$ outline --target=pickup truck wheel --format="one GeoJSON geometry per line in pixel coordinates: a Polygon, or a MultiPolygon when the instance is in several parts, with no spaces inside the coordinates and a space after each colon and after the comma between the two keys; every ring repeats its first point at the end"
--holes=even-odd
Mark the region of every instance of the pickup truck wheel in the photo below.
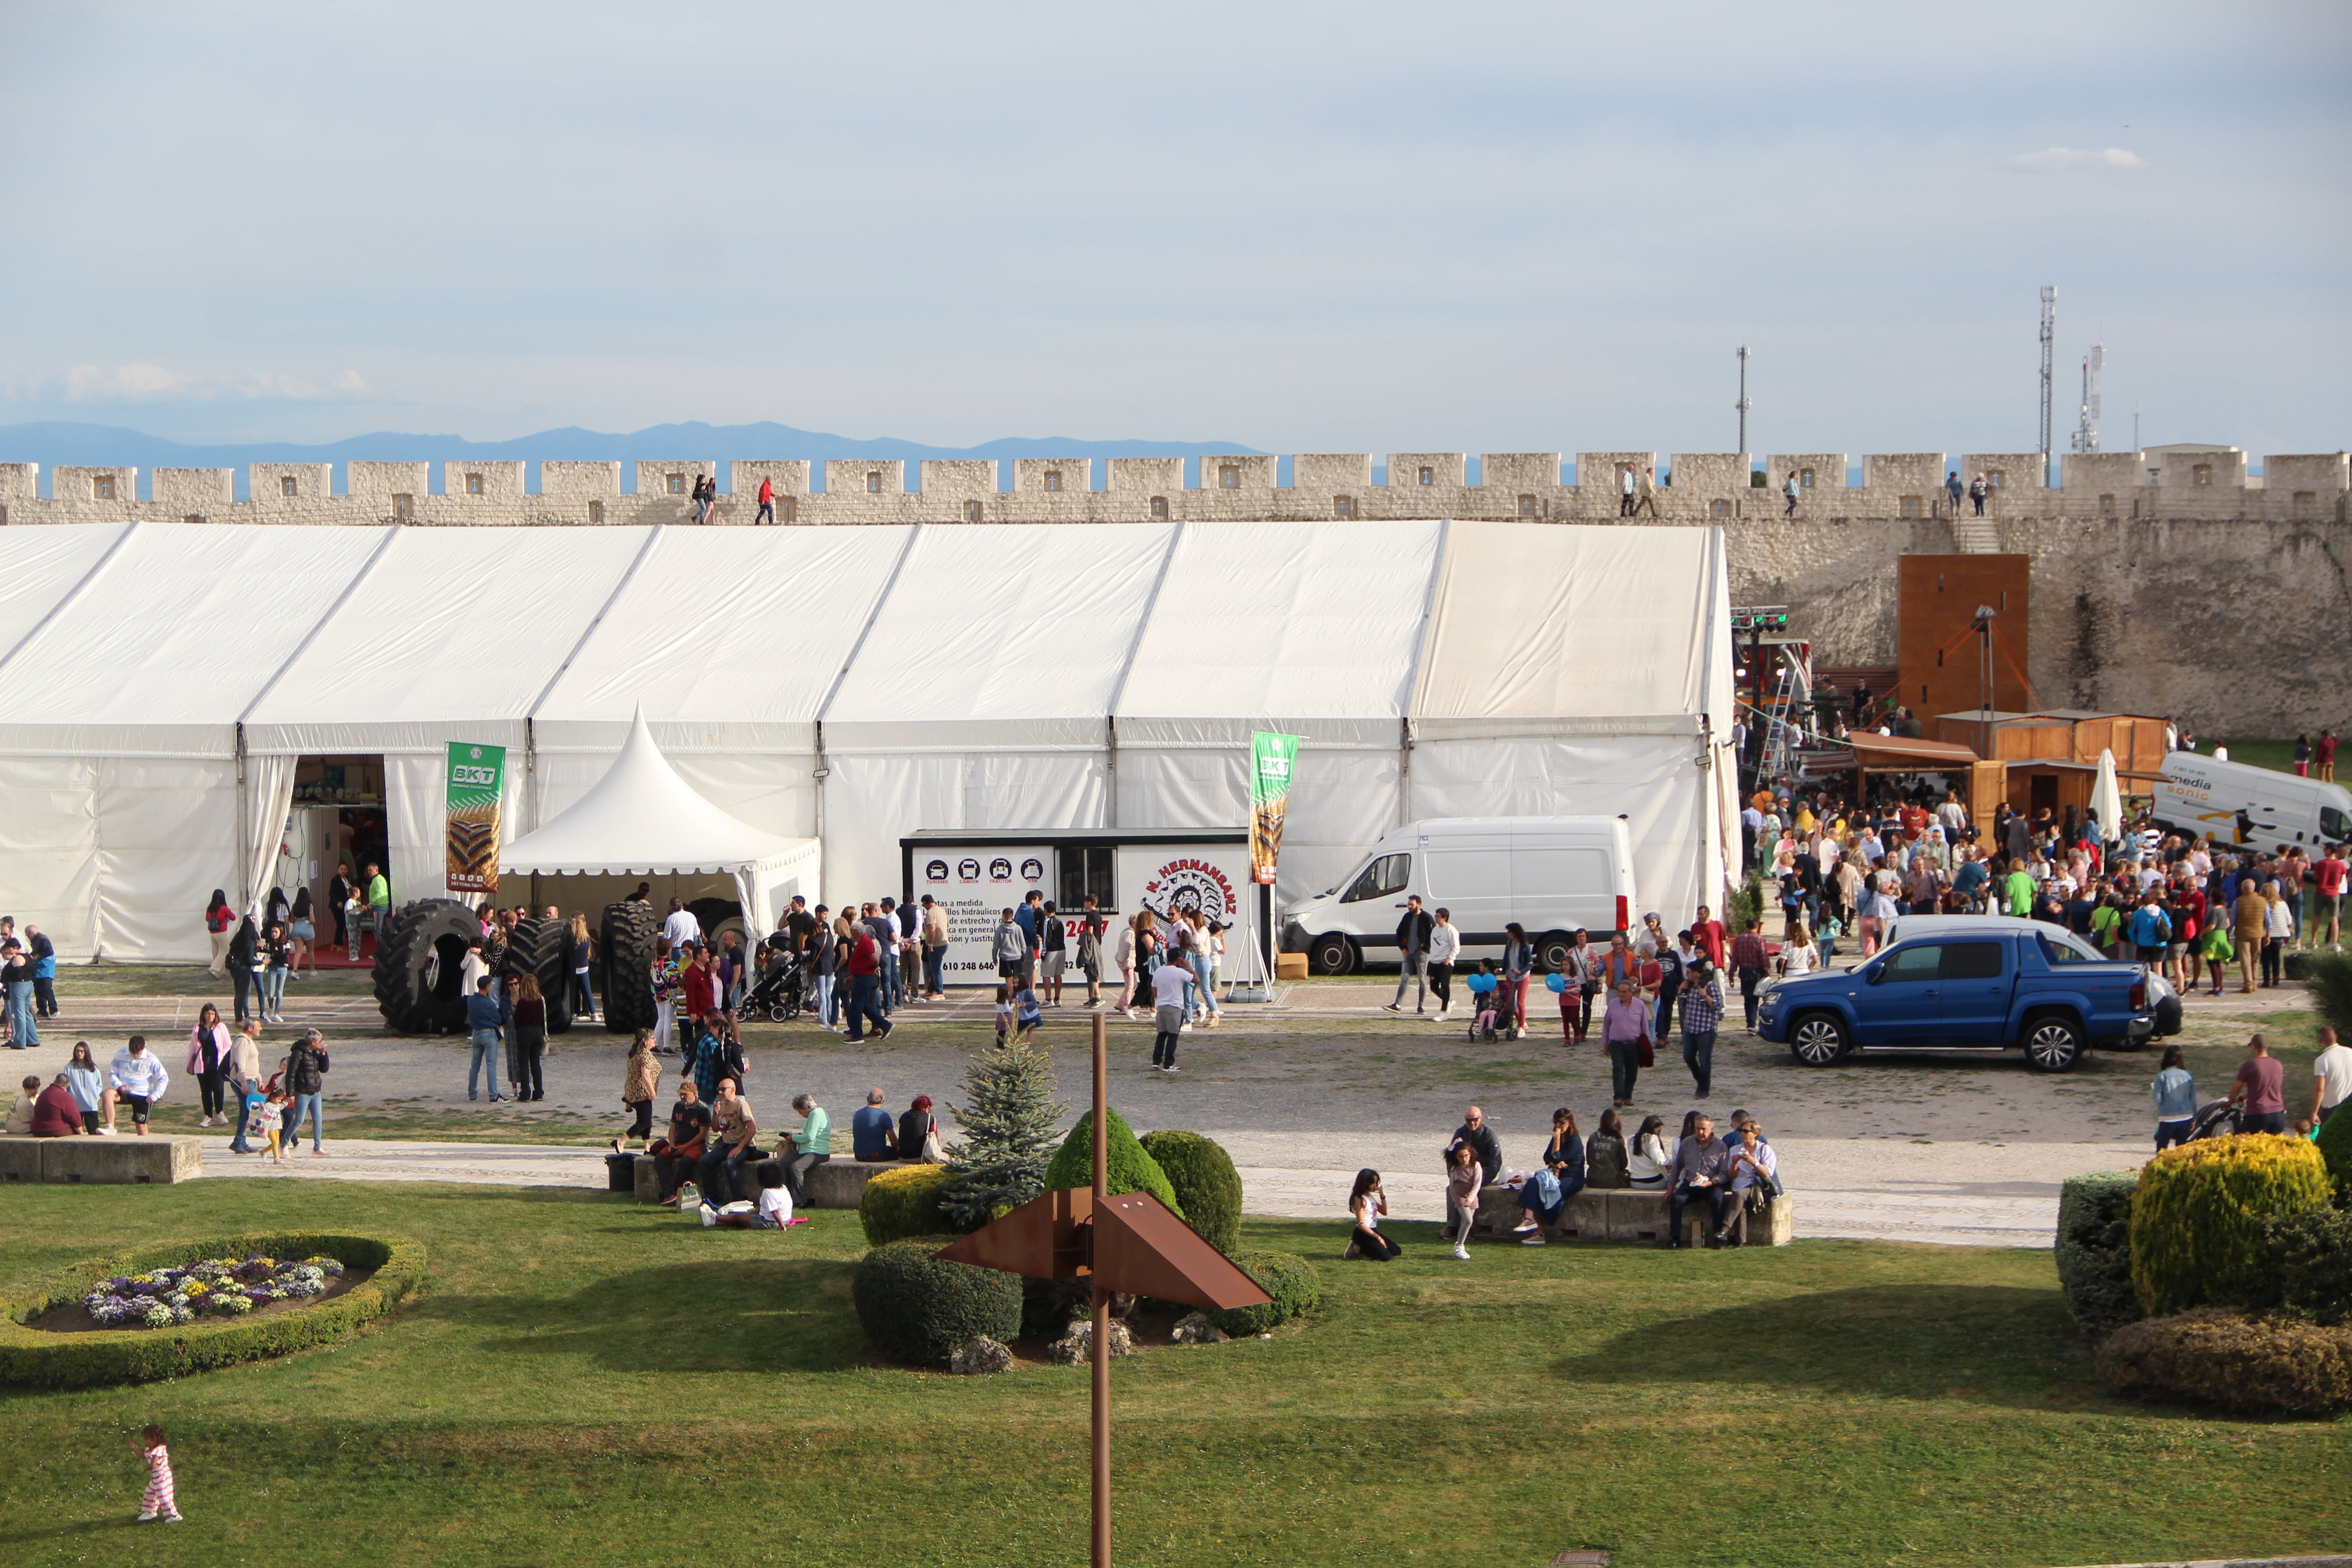
{"type": "Polygon", "coordinates": [[[2045,1015],[2027,1021],[2024,1043],[2027,1066],[2040,1072],[2061,1072],[2073,1069],[2080,1061],[2084,1048],[2081,1032],[2072,1021],[2062,1016],[2045,1015]]]}
{"type": "Polygon", "coordinates": [[[1801,1064],[1814,1067],[1827,1067],[1841,1059],[1850,1048],[1849,1036],[1842,1020],[1832,1014],[1817,1012],[1802,1015],[1791,1023],[1789,1038],[1791,1053],[1801,1064]]]}
{"type": "Polygon", "coordinates": [[[1316,938],[1309,947],[1310,968],[1321,974],[1339,975],[1353,973],[1358,963],[1357,950],[1352,941],[1343,934],[1330,933],[1316,938]]]}

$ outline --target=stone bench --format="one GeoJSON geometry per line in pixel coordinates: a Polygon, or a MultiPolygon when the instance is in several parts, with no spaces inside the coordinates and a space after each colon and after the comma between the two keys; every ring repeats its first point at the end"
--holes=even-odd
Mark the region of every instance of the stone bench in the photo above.
{"type": "MultiPolygon", "coordinates": [[[[846,1156],[835,1155],[810,1169],[804,1182],[807,1209],[857,1209],[866,1183],[877,1173],[900,1168],[912,1162],[859,1163],[846,1156]]],[[[658,1200],[658,1175],[654,1161],[640,1154],[633,1163],[634,1190],[638,1202],[652,1203],[658,1200]]],[[[755,1163],[745,1165],[740,1182],[757,1188],[750,1173],[755,1163]]]]}
{"type": "MultiPolygon", "coordinates": [[[[1570,1196],[1551,1237],[1556,1241],[1604,1241],[1659,1245],[1665,1241],[1669,1207],[1664,1190],[1622,1189],[1600,1191],[1588,1188],[1570,1196]]],[[[1517,1188],[1496,1184],[1484,1187],[1473,1235],[1507,1240],[1523,1217],[1517,1188]]],[[[1750,1246],[1786,1246],[1793,1237],[1793,1203],[1786,1191],[1773,1202],[1768,1216],[1749,1218],[1746,1238],[1750,1246]]],[[[1703,1243],[1709,1209],[1695,1204],[1685,1211],[1685,1240],[1703,1243]]]]}
{"type": "Polygon", "coordinates": [[[112,1137],[86,1135],[49,1138],[0,1134],[0,1183],[31,1183],[106,1184],[173,1184],[202,1176],[201,1144],[196,1137],[157,1135],[142,1137],[125,1135],[112,1137]]]}

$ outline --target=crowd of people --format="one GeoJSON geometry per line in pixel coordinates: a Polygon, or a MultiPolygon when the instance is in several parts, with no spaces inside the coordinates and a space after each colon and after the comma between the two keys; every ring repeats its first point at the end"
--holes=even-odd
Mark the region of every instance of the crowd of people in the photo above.
{"type": "MultiPolygon", "coordinates": [[[[308,1120],[314,1154],[323,1156],[323,1094],[331,1060],[320,1031],[306,1029],[265,1078],[259,1019],[247,1019],[233,1029],[222,1022],[216,1006],[205,1003],[189,1034],[184,1071],[199,1084],[200,1128],[230,1127],[232,1152],[282,1163],[308,1120]]],[[[166,1096],[173,1076],[142,1034],[131,1034],[101,1070],[87,1040],[77,1040],[67,1066],[45,1086],[37,1076],[27,1076],[6,1120],[6,1131],[39,1137],[117,1136],[125,1112],[133,1136],[148,1136],[152,1110],[166,1096]]]]}
{"type": "MultiPolygon", "coordinates": [[[[1680,1133],[1669,1146],[1663,1116],[1648,1115],[1629,1138],[1617,1106],[1602,1111],[1591,1134],[1582,1133],[1571,1108],[1553,1111],[1550,1131],[1531,1171],[1507,1170],[1500,1137],[1479,1106],[1473,1104],[1442,1152],[1447,1179],[1443,1235],[1456,1259],[1465,1260],[1487,1189],[1499,1185],[1515,1192],[1518,1218],[1511,1232],[1523,1246],[1545,1246],[1563,1223],[1570,1199],[1587,1190],[1656,1191],[1667,1200],[1666,1247],[1684,1247],[1685,1215],[1693,1205],[1705,1205],[1704,1247],[1744,1246],[1749,1218],[1762,1215],[1782,1191],[1776,1155],[1757,1120],[1740,1109],[1724,1123],[1729,1136],[1717,1137],[1715,1119],[1700,1109],[1685,1112],[1680,1133]]],[[[1368,1167],[1358,1173],[1348,1204],[1352,1227],[1345,1257],[1383,1262],[1402,1255],[1402,1246],[1380,1228],[1391,1209],[1380,1172],[1368,1167]]]]}

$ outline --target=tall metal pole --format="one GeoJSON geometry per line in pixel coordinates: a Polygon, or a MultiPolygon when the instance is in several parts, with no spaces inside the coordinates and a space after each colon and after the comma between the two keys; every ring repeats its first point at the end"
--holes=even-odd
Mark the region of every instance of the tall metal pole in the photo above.
{"type": "Polygon", "coordinates": [[[1750,351],[1748,345],[1742,344],[1737,349],[1737,356],[1739,362],[1739,397],[1736,406],[1738,412],[1738,452],[1743,455],[1748,454],[1747,419],[1751,405],[1746,384],[1746,375],[1750,351]]]}
{"type": "Polygon", "coordinates": [[[2044,466],[2043,481],[2045,486],[2052,486],[2053,359],[2055,300],[2058,293],[2053,285],[2041,288],[2040,365],[2040,451],[2044,466]]]}
{"type": "MultiPolygon", "coordinates": [[[[1109,1294],[1100,1281],[1099,1273],[1092,1273],[1090,1281],[1092,1406],[1092,1562],[1096,1568],[1109,1568],[1112,1561],[1110,1465],[1109,1294]]],[[[1092,1183],[1094,1211],[1098,1216],[1107,1206],[1107,1034],[1105,1016],[1097,1012],[1092,1018],[1093,1112],[1092,1183]]]]}

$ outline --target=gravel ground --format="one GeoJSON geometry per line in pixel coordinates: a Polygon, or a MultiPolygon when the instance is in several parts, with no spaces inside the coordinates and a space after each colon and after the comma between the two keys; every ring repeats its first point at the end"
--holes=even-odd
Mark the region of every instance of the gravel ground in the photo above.
{"type": "MultiPolygon", "coordinates": [[[[1507,1163],[1531,1164],[1556,1105],[1570,1106],[1588,1132],[1610,1098],[1607,1064],[1595,1047],[1568,1047],[1540,997],[1534,1016],[1551,1029],[1517,1041],[1473,1042],[1462,1026],[1380,1012],[1394,984],[1376,977],[1294,984],[1274,1005],[1228,1006],[1228,1025],[1185,1035],[1176,1077],[1149,1069],[1150,1026],[1110,1019],[1110,1099],[1139,1130],[1180,1125],[1216,1137],[1242,1166],[1252,1213],[1341,1215],[1349,1180],[1364,1164],[1382,1170],[1401,1218],[1435,1220],[1442,1212],[1438,1152],[1469,1102],[1480,1103],[1503,1140],[1507,1163]]],[[[2056,1079],[2030,1073],[2016,1056],[1908,1055],[1814,1069],[1735,1027],[1717,1046],[1712,1110],[1746,1108],[1766,1126],[1797,1203],[1799,1235],[2048,1246],[2059,1183],[2073,1173],[2132,1166],[2146,1156],[2153,1053],[2093,1053],[2080,1070],[2056,1079]]],[[[388,1037],[359,977],[335,977],[290,987],[286,1024],[265,1034],[275,1051],[303,1025],[324,1030],[331,1047],[330,1142],[345,1158],[299,1157],[267,1174],[602,1184],[593,1138],[618,1131],[622,1041],[591,1026],[556,1038],[544,1060],[548,1100],[528,1107],[467,1102],[465,1041],[388,1037]]],[[[950,1102],[970,1055],[993,1038],[989,1005],[977,1000],[902,1009],[891,1040],[856,1044],[806,1023],[749,1031],[751,1098],[775,1127],[793,1092],[813,1091],[843,1128],[870,1086],[896,1110],[919,1091],[950,1102]]],[[[103,1059],[134,1028],[162,1044],[176,1106],[194,1103],[194,1086],[178,1079],[186,1032],[209,989],[199,969],[184,994],[154,994],[158,981],[59,983],[67,1016],[47,1025],[23,1070],[54,1073],[74,1038],[88,1037],[103,1059]]],[[[2183,1040],[2207,1094],[2221,1092],[2246,1033],[2263,1027],[2283,1043],[2293,1084],[2307,1061],[2312,1016],[2300,986],[2193,1001],[2183,1040]]],[[[1081,1106],[1087,1095],[1085,1009],[1051,1010],[1043,1038],[1057,1050],[1064,1095],[1081,1106]]],[[[1664,1051],[1636,1091],[1642,1107],[1678,1125],[1694,1087],[1677,1056],[1664,1051]]],[[[207,1147],[211,1172],[256,1172],[226,1153],[225,1138],[207,1147]]]]}

